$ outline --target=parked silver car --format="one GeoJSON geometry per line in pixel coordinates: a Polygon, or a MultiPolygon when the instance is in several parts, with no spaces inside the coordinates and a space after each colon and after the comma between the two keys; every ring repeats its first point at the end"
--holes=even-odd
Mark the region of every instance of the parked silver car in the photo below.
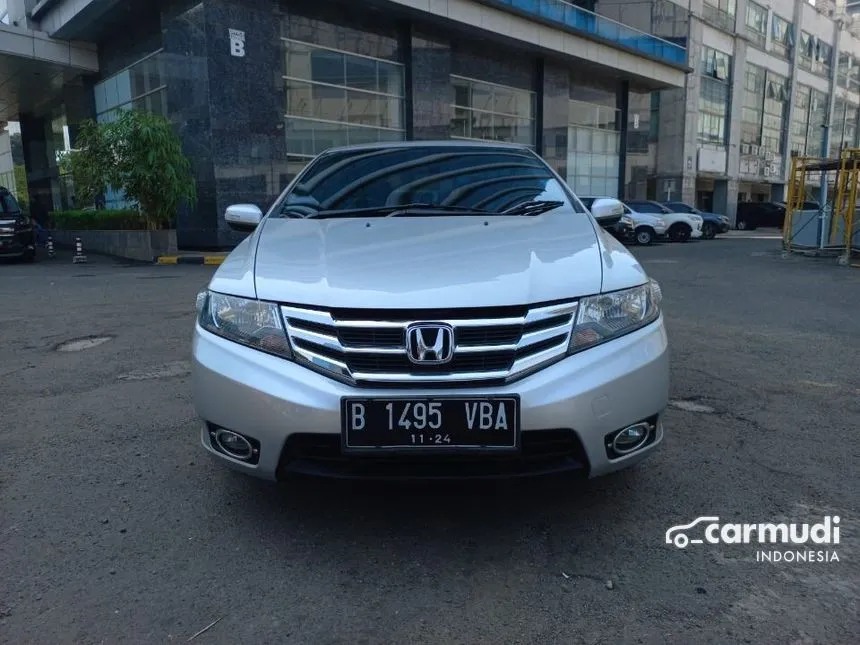
{"type": "Polygon", "coordinates": [[[202,445],[226,465],[252,475],[275,480],[293,472],[352,477],[424,477],[517,476],[576,470],[593,477],[628,467],[654,451],[663,438],[663,412],[667,404],[669,371],[660,289],[623,245],[603,230],[557,174],[529,148],[514,145],[447,141],[377,144],[328,150],[313,160],[285,190],[264,217],[256,206],[230,206],[225,219],[234,228],[254,231],[229,256],[200,295],[193,341],[193,397],[202,422],[202,445]]]}

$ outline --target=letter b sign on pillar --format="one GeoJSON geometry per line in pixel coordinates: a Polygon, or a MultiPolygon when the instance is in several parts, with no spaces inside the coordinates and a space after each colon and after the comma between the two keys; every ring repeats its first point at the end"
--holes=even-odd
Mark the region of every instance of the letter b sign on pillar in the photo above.
{"type": "Polygon", "coordinates": [[[245,57],[245,32],[243,31],[233,29],[229,29],[230,48],[232,56],[241,58],[245,57]]]}

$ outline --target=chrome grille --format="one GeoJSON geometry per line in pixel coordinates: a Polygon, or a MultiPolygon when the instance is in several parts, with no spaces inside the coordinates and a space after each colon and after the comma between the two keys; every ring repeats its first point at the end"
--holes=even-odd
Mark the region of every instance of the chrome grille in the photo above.
{"type": "Polygon", "coordinates": [[[530,308],[522,307],[434,310],[321,310],[285,305],[280,308],[297,362],[357,385],[389,385],[421,383],[444,385],[449,383],[478,382],[486,384],[512,380],[546,365],[564,356],[568,347],[573,319],[577,310],[576,301],[530,308]],[[452,361],[441,365],[420,365],[410,361],[406,346],[406,327],[421,322],[449,324],[454,329],[454,349],[452,361]]]}

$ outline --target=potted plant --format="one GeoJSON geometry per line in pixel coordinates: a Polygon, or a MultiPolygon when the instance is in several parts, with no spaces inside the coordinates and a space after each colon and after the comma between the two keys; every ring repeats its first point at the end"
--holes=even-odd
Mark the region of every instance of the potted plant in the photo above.
{"type": "Polygon", "coordinates": [[[121,110],[117,119],[108,123],[84,122],[79,130],[75,148],[68,157],[67,163],[74,180],[76,193],[83,203],[92,203],[109,188],[124,193],[126,200],[136,205],[150,235],[153,251],[157,254],[176,252],[175,224],[176,213],[183,203],[193,204],[196,198],[196,187],[189,160],[182,151],[182,144],[170,121],[161,116],[133,110],[121,110]]]}

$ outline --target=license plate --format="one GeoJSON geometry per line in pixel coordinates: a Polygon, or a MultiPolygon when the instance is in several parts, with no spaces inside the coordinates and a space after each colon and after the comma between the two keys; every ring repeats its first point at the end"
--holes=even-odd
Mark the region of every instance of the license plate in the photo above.
{"type": "Polygon", "coordinates": [[[445,450],[455,448],[502,450],[516,450],[519,445],[519,398],[514,396],[500,397],[449,397],[368,399],[350,398],[342,400],[342,426],[343,446],[345,450],[402,449],[445,450]]]}

